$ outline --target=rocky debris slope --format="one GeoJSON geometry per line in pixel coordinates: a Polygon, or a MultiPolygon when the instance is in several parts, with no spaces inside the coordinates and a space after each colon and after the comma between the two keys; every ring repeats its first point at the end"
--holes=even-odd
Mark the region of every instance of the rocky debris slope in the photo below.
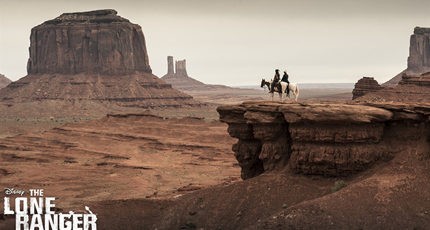
{"type": "Polygon", "coordinates": [[[376,80],[372,77],[363,77],[356,83],[352,93],[353,95],[353,99],[357,98],[366,94],[366,93],[376,91],[381,89],[382,88],[376,80]]]}
{"type": "Polygon", "coordinates": [[[174,89],[168,84],[151,74],[145,73],[140,73],[120,76],[79,74],[73,75],[52,75],[48,74],[38,75],[29,75],[17,81],[12,83],[7,87],[0,90],[0,100],[7,102],[19,102],[49,100],[88,100],[102,102],[113,103],[124,106],[134,106],[147,108],[151,107],[168,106],[199,105],[190,96],[174,89]]]}
{"type": "Polygon", "coordinates": [[[4,88],[5,87],[12,82],[11,80],[4,76],[5,75],[0,74],[0,88],[4,88]]]}
{"type": "Polygon", "coordinates": [[[142,107],[165,106],[198,105],[191,96],[174,89],[170,85],[159,79],[151,73],[144,35],[139,25],[131,23],[126,19],[118,16],[116,10],[99,10],[87,12],[66,13],[52,20],[47,21],[32,29],[30,40],[30,56],[28,62],[28,75],[5,88],[0,91],[0,100],[4,101],[23,102],[41,100],[89,100],[120,103],[121,105],[142,107]]]}
{"type": "Polygon", "coordinates": [[[346,104],[290,104],[259,102],[248,102],[240,105],[222,106],[217,109],[220,115],[220,120],[229,124],[228,132],[233,137],[238,138],[238,142],[233,146],[233,150],[242,170],[242,178],[247,179],[268,171],[288,169],[294,173],[329,176],[340,176],[351,175],[369,168],[374,164],[392,159],[401,150],[391,146],[400,144],[404,138],[412,139],[421,138],[413,124],[424,125],[428,128],[428,120],[430,113],[430,105],[415,106],[411,105],[397,106],[346,104]],[[403,135],[392,135],[392,130],[404,130],[403,135]]]}

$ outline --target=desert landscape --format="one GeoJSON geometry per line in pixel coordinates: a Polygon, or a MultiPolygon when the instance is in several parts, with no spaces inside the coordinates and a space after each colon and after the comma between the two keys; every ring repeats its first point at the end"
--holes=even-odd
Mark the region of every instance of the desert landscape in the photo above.
{"type": "MultiPolygon", "coordinates": [[[[114,8],[62,14],[31,29],[27,75],[13,82],[0,74],[0,187],[4,188],[4,197],[16,198],[24,195],[6,193],[11,188],[27,191],[35,188],[44,189],[46,197],[56,197],[55,212],[60,213],[87,213],[89,209],[97,215],[97,229],[427,229],[430,224],[430,73],[429,28],[416,27],[411,37],[407,68],[387,82],[379,84],[373,77],[363,77],[355,83],[299,83],[300,95],[298,103],[289,97],[280,101],[276,93],[273,100],[267,88],[260,87],[261,78],[271,79],[272,75],[255,77],[255,85],[233,87],[220,84],[207,84],[188,74],[186,60],[174,60],[174,56],[167,56],[167,74],[159,77],[153,74],[147,49],[147,40],[140,26],[123,17],[114,8]]],[[[0,210],[0,229],[22,229],[15,215],[7,214],[5,208],[0,210]]],[[[78,224],[75,229],[84,229],[84,224],[78,224]]],[[[1,207],[6,207],[6,199],[1,201],[1,207]]]]}

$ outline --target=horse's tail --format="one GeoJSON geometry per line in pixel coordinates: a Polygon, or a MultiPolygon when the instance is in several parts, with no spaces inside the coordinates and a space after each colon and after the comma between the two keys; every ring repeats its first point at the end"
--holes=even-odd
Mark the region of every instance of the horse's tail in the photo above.
{"type": "Polygon", "coordinates": [[[296,86],[295,90],[296,100],[299,96],[299,87],[297,83],[296,86]]]}

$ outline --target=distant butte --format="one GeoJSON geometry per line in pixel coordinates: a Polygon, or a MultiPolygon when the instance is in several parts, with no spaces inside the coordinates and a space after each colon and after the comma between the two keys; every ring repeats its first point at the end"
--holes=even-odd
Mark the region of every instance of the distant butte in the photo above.
{"type": "Polygon", "coordinates": [[[168,66],[168,70],[167,74],[160,79],[164,80],[169,83],[175,88],[181,90],[189,90],[197,88],[203,88],[207,86],[206,84],[188,76],[188,74],[186,68],[186,60],[181,60],[175,61],[173,60],[173,56],[168,56],[167,58],[168,66]]]}
{"type": "Polygon", "coordinates": [[[174,89],[168,84],[153,75],[150,65],[144,36],[141,27],[117,15],[116,10],[98,10],[86,12],[65,13],[56,18],[45,22],[31,29],[29,56],[27,68],[28,75],[0,91],[0,101],[21,101],[79,99],[114,102],[120,105],[143,107],[192,105],[196,103],[191,96],[174,89]]]}

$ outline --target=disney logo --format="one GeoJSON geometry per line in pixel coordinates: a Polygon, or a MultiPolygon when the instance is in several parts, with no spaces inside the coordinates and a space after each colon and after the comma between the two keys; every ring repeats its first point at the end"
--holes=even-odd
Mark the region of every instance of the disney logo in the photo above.
{"type": "Polygon", "coordinates": [[[13,195],[17,194],[21,196],[23,196],[25,192],[26,191],[18,189],[12,188],[5,188],[5,194],[8,195],[13,195]]]}

